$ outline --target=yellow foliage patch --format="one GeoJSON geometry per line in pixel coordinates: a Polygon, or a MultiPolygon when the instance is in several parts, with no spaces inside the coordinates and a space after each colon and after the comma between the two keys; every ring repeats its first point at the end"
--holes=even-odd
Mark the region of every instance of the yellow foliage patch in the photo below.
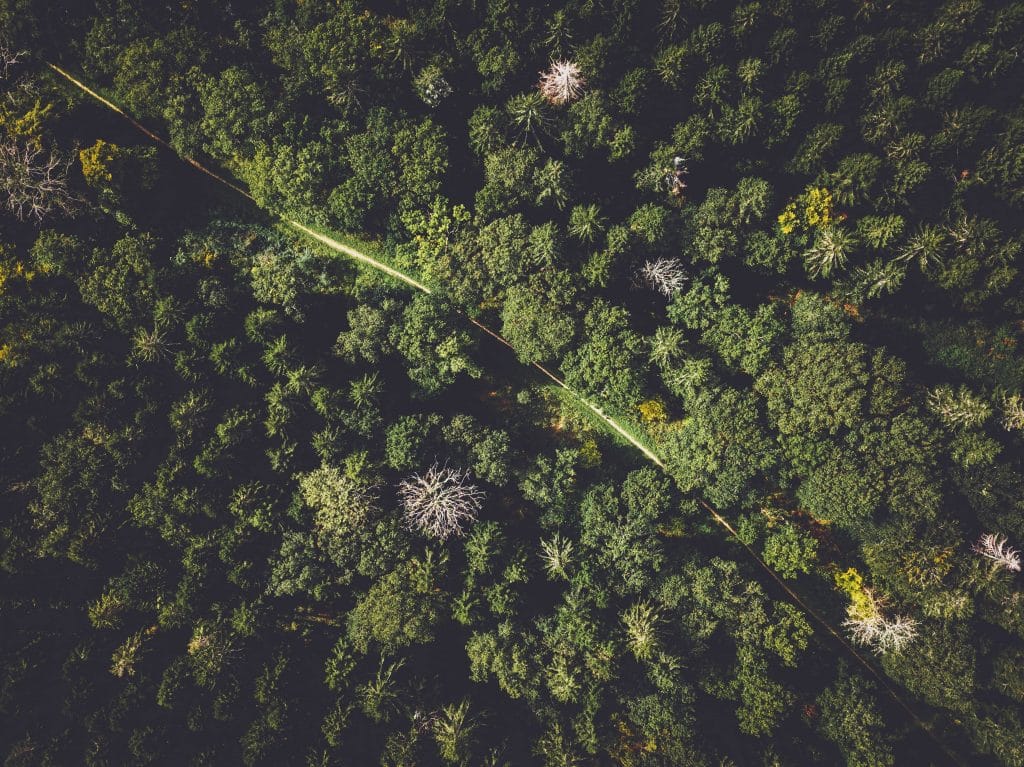
{"type": "Polygon", "coordinates": [[[601,454],[597,444],[596,440],[592,438],[588,438],[582,444],[579,450],[582,461],[584,467],[589,468],[593,468],[601,464],[601,454]]]}
{"type": "Polygon", "coordinates": [[[804,219],[808,227],[818,227],[827,225],[832,220],[833,208],[833,200],[831,192],[824,188],[812,188],[804,196],[804,219]]]}
{"type": "Polygon", "coordinates": [[[43,127],[53,110],[53,104],[43,104],[38,98],[32,107],[25,114],[17,115],[5,106],[0,106],[0,126],[10,137],[14,139],[37,143],[41,142],[43,127]]]}
{"type": "Polygon", "coordinates": [[[851,601],[848,610],[848,615],[854,619],[869,619],[877,615],[878,609],[874,598],[863,582],[863,578],[857,570],[851,567],[846,570],[834,573],[834,581],[838,589],[847,595],[851,601]]]}
{"type": "Polygon", "coordinates": [[[826,226],[834,220],[833,197],[831,191],[826,188],[810,187],[804,193],[788,203],[785,209],[777,218],[781,231],[785,234],[789,234],[800,228],[813,228],[826,226]]]}
{"type": "Polygon", "coordinates": [[[83,174],[87,182],[93,185],[113,182],[111,167],[118,156],[120,148],[116,145],[98,139],[94,145],[80,151],[79,156],[83,174]]]}
{"type": "Polygon", "coordinates": [[[5,263],[0,260],[0,295],[2,295],[6,287],[7,283],[13,279],[20,278],[29,283],[35,276],[35,272],[26,268],[24,264],[20,261],[9,262],[5,263]]]}
{"type": "Polygon", "coordinates": [[[667,421],[667,412],[665,406],[661,400],[657,399],[649,399],[636,406],[640,412],[642,421],[646,424],[659,423],[663,423],[667,421]]]}

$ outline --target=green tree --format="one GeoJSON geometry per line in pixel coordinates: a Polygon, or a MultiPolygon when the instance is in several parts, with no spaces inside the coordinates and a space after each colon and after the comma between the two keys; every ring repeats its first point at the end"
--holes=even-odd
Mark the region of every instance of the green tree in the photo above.
{"type": "Polygon", "coordinates": [[[818,342],[801,339],[784,350],[782,365],[770,368],[757,382],[757,390],[765,396],[767,411],[773,422],[782,434],[837,434],[842,429],[856,428],[862,420],[869,378],[866,347],[850,342],[818,342]]]}
{"type": "Polygon", "coordinates": [[[93,252],[89,270],[79,284],[83,300],[95,306],[123,328],[143,323],[145,317],[151,313],[156,294],[157,277],[153,262],[158,240],[151,234],[142,234],[138,236],[126,236],[115,243],[109,254],[97,250],[93,252]]]}
{"type": "Polygon", "coordinates": [[[406,360],[409,377],[424,394],[434,394],[453,383],[460,372],[476,379],[482,375],[482,370],[470,356],[475,344],[465,330],[456,325],[450,310],[431,297],[417,294],[402,314],[401,322],[392,327],[389,337],[391,341],[406,360]]]}
{"type": "Polygon", "coordinates": [[[887,767],[895,763],[890,743],[891,739],[886,732],[884,720],[877,708],[877,701],[873,693],[873,688],[858,675],[849,674],[844,670],[834,685],[824,691],[817,701],[820,711],[819,729],[823,735],[837,745],[848,767],[887,767]]]}
{"type": "Polygon", "coordinates": [[[671,471],[683,490],[695,490],[704,494],[712,504],[724,508],[748,501],[764,486],[766,478],[779,462],[778,449],[764,426],[757,399],[749,394],[735,389],[702,390],[688,406],[688,418],[681,423],[671,424],[661,437],[662,450],[671,471]]]}
{"type": "Polygon", "coordinates": [[[522,362],[546,362],[559,359],[575,335],[576,324],[569,301],[575,292],[567,274],[559,273],[556,278],[531,277],[526,284],[512,286],[507,292],[502,308],[502,334],[512,345],[522,362]]]}
{"type": "Polygon", "coordinates": [[[764,542],[763,557],[768,565],[785,578],[794,578],[800,573],[810,573],[817,557],[817,540],[793,524],[783,524],[779,530],[769,535],[764,542]]]}
{"type": "Polygon", "coordinates": [[[623,309],[598,299],[591,307],[584,318],[584,342],[566,356],[562,366],[569,386],[597,399],[598,404],[611,406],[627,411],[642,399],[643,378],[645,370],[645,356],[642,338],[629,327],[628,313],[623,309]]]}
{"type": "Polygon", "coordinates": [[[443,574],[445,566],[444,559],[438,560],[428,551],[424,558],[409,560],[398,568],[377,580],[349,613],[347,619],[347,634],[354,648],[364,654],[373,646],[377,646],[386,654],[407,645],[431,641],[441,617],[443,596],[436,587],[443,574]]]}

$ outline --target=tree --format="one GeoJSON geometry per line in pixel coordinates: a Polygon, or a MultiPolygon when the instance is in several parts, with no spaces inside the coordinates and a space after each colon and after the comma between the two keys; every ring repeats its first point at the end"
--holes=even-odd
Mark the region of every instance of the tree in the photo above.
{"type": "Polygon", "coordinates": [[[850,674],[843,670],[835,684],[820,695],[816,702],[820,709],[820,722],[818,727],[822,734],[838,746],[848,767],[889,767],[895,763],[891,747],[891,737],[885,732],[885,722],[877,708],[878,704],[873,692],[873,688],[858,675],[850,674]]]}
{"type": "Polygon", "coordinates": [[[477,477],[493,485],[502,486],[508,483],[511,473],[510,461],[512,456],[512,447],[508,432],[483,426],[471,416],[456,415],[442,431],[445,442],[451,445],[464,447],[463,455],[477,477]]]}
{"type": "Polygon", "coordinates": [[[153,187],[156,181],[156,150],[150,147],[123,147],[98,139],[95,144],[78,152],[84,179],[99,192],[101,203],[111,209],[134,209],[138,197],[153,187]]]}
{"type": "Polygon", "coordinates": [[[435,108],[445,99],[452,95],[453,88],[445,77],[442,68],[434,63],[423,68],[416,77],[413,82],[414,89],[419,97],[430,107],[435,108]]]}
{"type": "Polygon", "coordinates": [[[133,676],[136,672],[136,666],[140,662],[146,637],[141,631],[129,636],[122,644],[117,647],[112,656],[110,671],[116,677],[133,676]]]}
{"type": "Polygon", "coordinates": [[[594,243],[605,228],[605,221],[600,212],[599,206],[595,204],[581,205],[573,207],[570,213],[569,228],[569,233],[581,242],[594,243]]]}
{"type": "Polygon", "coordinates": [[[807,270],[812,277],[829,277],[834,271],[838,271],[844,268],[852,252],[857,246],[856,235],[841,227],[828,225],[819,227],[815,230],[813,245],[804,253],[807,270]]]}
{"type": "Polygon", "coordinates": [[[688,276],[679,259],[660,258],[645,262],[640,271],[640,275],[647,286],[665,296],[670,298],[684,286],[688,276]]]}
{"type": "Polygon", "coordinates": [[[475,344],[466,330],[458,327],[445,306],[429,296],[417,294],[405,309],[400,322],[392,326],[389,336],[390,340],[406,360],[408,375],[424,394],[435,394],[453,383],[458,373],[464,373],[473,378],[479,378],[483,371],[469,355],[475,344]]]}
{"type": "Polygon", "coordinates": [[[919,637],[905,653],[885,653],[881,659],[882,666],[890,676],[929,704],[945,708],[955,712],[969,711],[976,686],[976,647],[969,641],[968,624],[960,622],[939,624],[930,622],[919,627],[919,637]]]}
{"type": "Polygon", "coordinates": [[[531,140],[540,145],[542,135],[547,134],[551,126],[551,119],[546,102],[541,94],[532,92],[513,95],[508,101],[505,107],[506,114],[513,134],[517,136],[520,143],[524,145],[531,140]]]}
{"type": "Polygon", "coordinates": [[[756,389],[765,396],[768,413],[782,434],[837,434],[842,429],[856,428],[862,420],[869,378],[866,347],[845,341],[826,342],[801,339],[784,350],[782,365],[770,368],[756,383],[756,389]]]}
{"type": "Polygon", "coordinates": [[[648,602],[643,602],[632,605],[622,616],[622,622],[626,631],[627,644],[636,658],[641,661],[650,659],[658,648],[659,644],[657,625],[659,617],[656,608],[648,602]]]}
{"type": "Polygon", "coordinates": [[[766,661],[759,652],[748,646],[740,646],[737,656],[736,679],[741,704],[736,711],[740,730],[750,735],[759,736],[770,735],[778,728],[784,713],[793,704],[794,694],[771,676],[766,661]]]}
{"type": "Polygon", "coordinates": [[[54,213],[70,215],[77,209],[79,200],[72,193],[67,182],[67,173],[72,161],[62,158],[56,150],[46,150],[38,141],[20,144],[13,140],[5,138],[0,141],[0,190],[4,197],[4,206],[20,221],[31,219],[40,222],[54,213]]]}
{"type": "Polygon", "coordinates": [[[339,333],[334,348],[336,354],[351,364],[361,360],[375,365],[384,357],[393,351],[388,332],[396,308],[391,301],[385,301],[380,308],[365,304],[360,304],[346,313],[349,329],[339,333]]]}
{"type": "Polygon", "coordinates": [[[346,179],[330,193],[328,204],[331,212],[342,229],[350,231],[364,230],[369,226],[380,226],[391,212],[390,203],[396,197],[399,186],[399,166],[392,151],[395,139],[394,131],[397,121],[390,111],[382,107],[375,107],[367,116],[365,130],[345,138],[343,161],[349,173],[346,179]]]}
{"type": "Polygon", "coordinates": [[[789,445],[790,459],[801,474],[796,496],[802,507],[816,519],[837,524],[856,533],[862,533],[870,528],[875,514],[884,498],[885,475],[875,466],[868,463],[854,451],[837,447],[821,447],[810,441],[794,442],[789,445]]]}
{"type": "Polygon", "coordinates": [[[426,210],[440,193],[442,180],[448,167],[447,137],[445,131],[432,120],[428,119],[406,125],[395,132],[391,151],[395,162],[400,168],[395,192],[399,199],[399,210],[412,209],[426,210]]]}
{"type": "Polygon", "coordinates": [[[779,456],[775,443],[764,426],[756,398],[735,388],[701,390],[692,402],[688,403],[688,417],[684,422],[670,424],[660,437],[662,450],[671,472],[684,491],[699,491],[714,505],[723,508],[746,502],[753,497],[779,462],[779,456]]]}
{"type": "Polygon", "coordinates": [[[337,467],[325,465],[299,476],[299,485],[304,502],[315,510],[314,522],[318,533],[326,539],[343,538],[347,537],[369,522],[376,513],[374,496],[370,490],[344,474],[337,467]]]}
{"type": "Polygon", "coordinates": [[[366,654],[371,645],[378,645],[383,653],[390,653],[410,644],[430,642],[433,638],[435,628],[440,620],[443,595],[437,585],[444,572],[445,559],[436,559],[429,551],[424,557],[410,560],[377,580],[361,598],[347,616],[347,633],[353,647],[362,654],[366,654]]]}
{"type": "Polygon", "coordinates": [[[550,159],[534,171],[533,182],[536,190],[535,204],[540,206],[551,202],[559,210],[564,209],[566,202],[570,199],[568,174],[564,162],[550,159]]]}
{"type": "MultiPolygon", "coordinates": [[[[536,196],[534,181],[535,174],[539,166],[540,154],[532,147],[505,147],[488,154],[484,159],[485,183],[475,194],[475,212],[483,222],[513,212],[517,206],[533,202],[536,196]]],[[[516,124],[523,126],[519,130],[532,131],[538,130],[538,121],[543,117],[526,110],[529,104],[516,106],[516,124]]]]}
{"type": "Polygon", "coordinates": [[[540,540],[540,550],[539,555],[546,571],[551,578],[569,578],[566,568],[570,565],[573,559],[573,544],[571,539],[561,537],[557,532],[549,540],[540,540]]]}
{"type": "Polygon", "coordinates": [[[629,410],[641,400],[645,356],[641,337],[629,327],[628,314],[625,309],[597,299],[584,318],[584,342],[566,356],[563,365],[566,381],[569,386],[597,399],[599,404],[629,410]]]}
{"type": "Polygon", "coordinates": [[[304,303],[308,294],[321,291],[330,281],[329,277],[336,263],[323,258],[308,247],[295,247],[290,244],[278,241],[271,244],[253,256],[249,274],[254,296],[258,301],[281,306],[286,314],[294,319],[304,319],[304,303]]]}
{"type": "Polygon", "coordinates": [[[207,139],[206,148],[211,155],[229,160],[237,158],[252,159],[257,145],[264,140],[272,125],[272,99],[261,84],[251,74],[240,67],[230,66],[214,77],[200,79],[198,83],[198,94],[204,112],[199,126],[207,139]]]}
{"type": "Polygon", "coordinates": [[[941,418],[943,422],[952,427],[967,427],[978,426],[988,419],[992,412],[991,405],[969,391],[966,387],[962,387],[956,392],[949,386],[944,385],[935,388],[928,393],[927,402],[928,408],[941,418]]]}
{"type": "Polygon", "coordinates": [[[501,690],[514,699],[524,698],[529,701],[536,700],[538,694],[537,687],[541,680],[537,641],[533,635],[519,631],[511,621],[503,621],[495,631],[474,632],[467,641],[466,651],[470,666],[470,677],[473,681],[482,682],[495,678],[501,690]]]}
{"type": "Polygon", "coordinates": [[[398,493],[404,508],[406,524],[411,528],[443,541],[453,535],[460,537],[466,535],[466,527],[474,522],[482,505],[484,494],[478,487],[469,483],[469,472],[435,464],[424,473],[412,475],[399,484],[398,493]]]}
{"type": "Polygon", "coordinates": [[[898,615],[888,618],[881,614],[880,610],[876,610],[874,614],[868,617],[847,618],[843,624],[849,631],[854,642],[858,644],[869,646],[882,653],[900,653],[918,637],[918,622],[912,618],[898,615]]]}
{"type": "Polygon", "coordinates": [[[469,716],[469,700],[464,700],[457,704],[451,704],[443,707],[437,717],[433,722],[433,732],[442,758],[449,763],[468,764],[472,742],[472,732],[476,727],[473,718],[469,716]]]}
{"type": "Polygon", "coordinates": [[[117,485],[119,481],[116,465],[118,435],[101,424],[90,424],[77,431],[60,434],[42,446],[39,455],[39,473],[34,482],[38,496],[29,505],[30,516],[37,531],[31,542],[41,556],[62,556],[87,565],[94,554],[93,540],[106,527],[114,510],[110,497],[111,485],[117,485]],[[92,440],[85,434],[96,435],[92,440]]]}
{"type": "Polygon", "coordinates": [[[541,73],[541,79],[538,86],[543,96],[552,104],[559,105],[578,99],[582,93],[585,81],[577,64],[568,60],[553,61],[547,71],[541,73]]]}
{"type": "Polygon", "coordinates": [[[575,335],[576,325],[569,300],[575,292],[567,274],[561,272],[554,278],[543,279],[538,276],[531,277],[526,284],[515,285],[508,289],[502,308],[502,335],[511,343],[520,359],[525,363],[557,361],[564,350],[572,341],[575,335]]]}
{"type": "Polygon", "coordinates": [[[394,421],[387,429],[385,443],[385,458],[388,466],[397,470],[410,470],[423,461],[431,441],[431,432],[439,426],[441,418],[438,414],[422,414],[404,416],[394,421]]]}
{"type": "Polygon", "coordinates": [[[668,504],[669,490],[667,483],[652,471],[646,469],[630,473],[621,486],[621,503],[610,485],[597,485],[588,492],[580,504],[581,526],[580,545],[588,550],[587,563],[597,562],[614,591],[626,595],[643,593],[663,566],[666,556],[657,531],[658,521],[668,504]]]}
{"type": "Polygon", "coordinates": [[[981,535],[979,539],[972,547],[972,551],[987,559],[991,560],[994,566],[1013,572],[1021,572],[1020,552],[1009,546],[1006,537],[993,533],[986,533],[981,535]]]}
{"type": "Polygon", "coordinates": [[[784,578],[794,578],[801,573],[810,573],[817,557],[818,540],[803,532],[795,524],[783,524],[779,530],[769,535],[764,542],[763,557],[766,563],[784,578]]]}

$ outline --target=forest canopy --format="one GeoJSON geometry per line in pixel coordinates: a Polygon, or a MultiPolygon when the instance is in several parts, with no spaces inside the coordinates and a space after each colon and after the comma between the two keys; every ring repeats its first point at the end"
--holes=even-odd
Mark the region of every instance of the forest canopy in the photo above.
{"type": "Polygon", "coordinates": [[[4,765],[623,765],[1024,765],[1024,277],[1024,2],[968,0],[552,0],[253,0],[247,3],[0,0],[0,719],[4,765]]]}

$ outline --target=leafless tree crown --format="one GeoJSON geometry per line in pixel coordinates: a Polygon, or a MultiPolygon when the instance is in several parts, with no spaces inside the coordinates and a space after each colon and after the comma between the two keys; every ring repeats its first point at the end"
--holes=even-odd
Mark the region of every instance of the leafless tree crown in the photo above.
{"type": "Polygon", "coordinates": [[[70,191],[67,182],[67,172],[72,160],[62,158],[53,150],[46,151],[39,143],[32,141],[22,144],[10,139],[0,144],[0,186],[7,209],[22,221],[30,219],[41,221],[53,212],[72,213],[78,201],[70,191]]]}
{"type": "Polygon", "coordinates": [[[893,652],[899,653],[918,636],[918,624],[915,619],[903,616],[896,616],[892,618],[886,618],[879,612],[867,618],[848,618],[843,624],[850,632],[852,638],[856,643],[869,646],[882,653],[893,652]]]}
{"type": "Polygon", "coordinates": [[[585,81],[581,74],[579,67],[576,63],[567,60],[552,62],[548,70],[541,73],[541,79],[538,87],[545,98],[553,104],[563,104],[575,100],[581,95],[585,81]]]}
{"type": "Polygon", "coordinates": [[[10,75],[11,68],[15,66],[24,58],[28,55],[28,51],[20,50],[16,51],[10,47],[7,43],[0,41],[0,79],[6,80],[10,75]]]}
{"type": "Polygon", "coordinates": [[[687,273],[678,259],[665,258],[663,257],[656,260],[649,260],[640,268],[640,276],[645,284],[667,297],[671,297],[675,293],[682,289],[688,277],[687,273]]]}
{"type": "Polygon", "coordinates": [[[460,537],[466,534],[468,526],[477,518],[485,493],[469,481],[469,472],[435,464],[424,473],[412,475],[399,484],[398,491],[404,510],[406,525],[436,539],[444,540],[453,535],[460,537]]]}
{"type": "Polygon", "coordinates": [[[973,545],[972,550],[983,557],[993,561],[996,565],[1012,572],[1021,572],[1021,559],[1019,551],[1010,547],[1006,538],[994,533],[987,533],[980,536],[979,540],[973,545]]]}

